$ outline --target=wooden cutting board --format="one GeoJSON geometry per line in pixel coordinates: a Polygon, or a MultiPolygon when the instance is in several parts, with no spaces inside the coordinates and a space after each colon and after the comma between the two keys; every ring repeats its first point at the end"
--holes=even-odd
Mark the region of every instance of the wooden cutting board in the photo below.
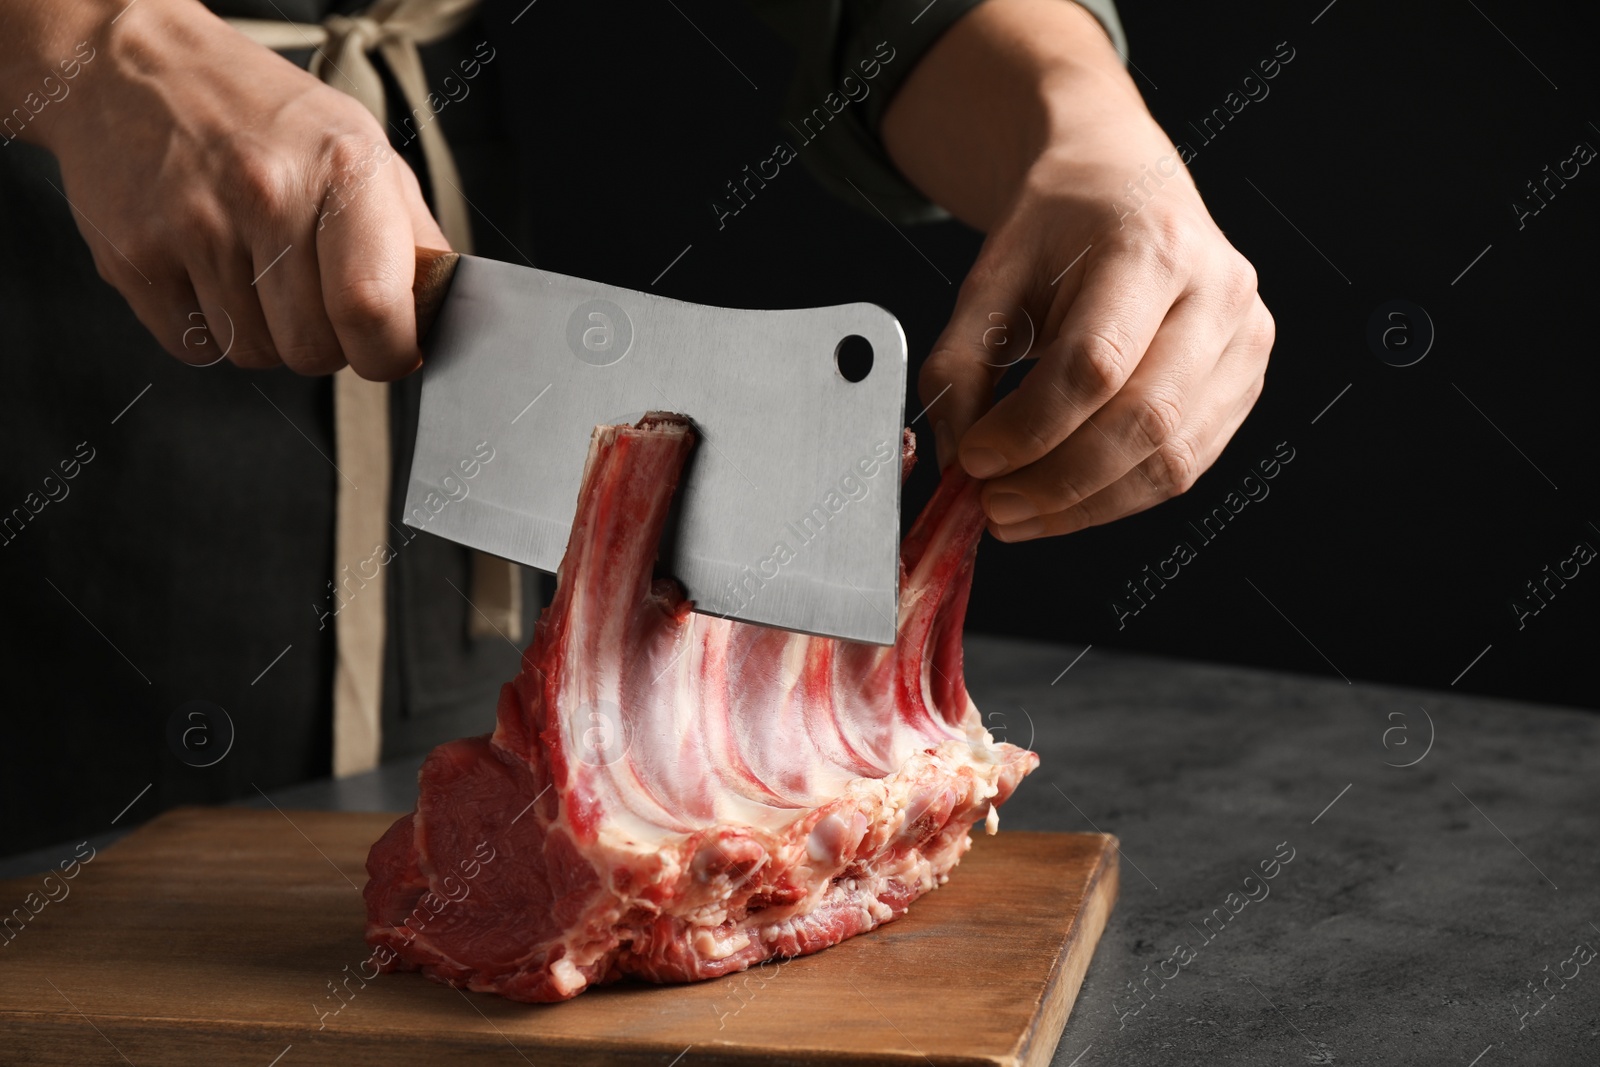
{"type": "Polygon", "coordinates": [[[916,901],[903,919],[815,955],[716,980],[673,987],[631,983],[600,987],[560,1005],[526,1005],[438,985],[416,974],[351,977],[369,952],[362,940],[364,863],[368,847],[394,819],[393,815],[191,808],[167,813],[81,865],[71,881],[24,879],[0,883],[0,908],[21,907],[26,923],[10,922],[0,943],[0,1061],[36,1065],[118,1064],[391,1067],[471,1062],[476,1067],[795,1064],[1043,1065],[1048,1064],[1118,890],[1116,838],[1101,834],[981,833],[946,885],[916,901]]]}

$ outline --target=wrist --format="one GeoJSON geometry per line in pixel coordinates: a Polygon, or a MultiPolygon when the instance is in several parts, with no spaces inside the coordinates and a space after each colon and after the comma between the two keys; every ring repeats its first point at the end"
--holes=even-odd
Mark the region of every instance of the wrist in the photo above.
{"type": "Polygon", "coordinates": [[[14,140],[38,144],[58,155],[74,129],[104,117],[118,69],[154,73],[159,52],[185,48],[185,39],[193,35],[195,15],[221,25],[198,0],[17,0],[11,3],[0,2],[0,148],[14,140]]]}
{"type": "Polygon", "coordinates": [[[114,0],[15,0],[0,5],[0,106],[0,148],[15,140],[44,144],[55,117],[70,96],[85,82],[85,74],[102,55],[105,30],[125,5],[114,0]]]}
{"type": "Polygon", "coordinates": [[[1118,140],[1155,134],[1156,143],[1165,142],[1103,28],[1087,10],[1068,0],[988,0],[958,20],[923,57],[887,108],[880,131],[889,154],[902,173],[926,195],[964,221],[986,231],[999,220],[1041,160],[1051,157],[1092,159],[1118,140]]]}
{"type": "MultiPolygon", "coordinates": [[[[1039,174],[1071,172],[1078,175],[1081,188],[1094,188],[1102,177],[1121,185],[1144,165],[1152,167],[1169,156],[1178,163],[1178,154],[1174,144],[1136,95],[1123,94],[1120,88],[1133,88],[1129,79],[1108,77],[1104,71],[1060,68],[1042,77],[1039,90],[1042,132],[1037,153],[1028,161],[1024,181],[1039,174]]],[[[1193,187],[1186,168],[1180,165],[1172,176],[1193,187]]]]}

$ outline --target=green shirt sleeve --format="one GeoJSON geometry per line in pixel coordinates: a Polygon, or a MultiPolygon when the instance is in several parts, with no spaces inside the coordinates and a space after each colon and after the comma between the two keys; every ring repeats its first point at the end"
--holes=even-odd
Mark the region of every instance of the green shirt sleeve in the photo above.
{"type": "MultiPolygon", "coordinates": [[[[829,192],[871,214],[875,208],[898,225],[947,219],[949,214],[914,188],[896,168],[883,146],[878,129],[888,102],[940,35],[982,0],[745,0],[753,9],[797,50],[796,69],[783,110],[780,129],[811,172],[829,192]]],[[[1075,0],[1096,17],[1125,60],[1127,43],[1112,0],[1075,0]]]]}

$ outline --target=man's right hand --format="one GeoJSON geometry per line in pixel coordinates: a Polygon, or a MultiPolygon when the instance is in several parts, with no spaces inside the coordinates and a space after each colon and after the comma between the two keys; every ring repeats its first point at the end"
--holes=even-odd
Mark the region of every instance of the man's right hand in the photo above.
{"type": "Polygon", "coordinates": [[[81,39],[96,49],[64,99],[48,104],[23,133],[57,156],[75,218],[102,277],[120,291],[141,321],[173,356],[190,364],[210,364],[223,355],[240,367],[261,368],[284,364],[301,374],[328,374],[349,363],[365,379],[399,379],[420,365],[411,288],[416,247],[449,248],[426,206],[414,173],[390,148],[383,128],[361,104],[241,35],[194,0],[136,0],[133,5],[95,0],[0,0],[0,43],[4,88],[25,87],[51,73],[81,39]]]}

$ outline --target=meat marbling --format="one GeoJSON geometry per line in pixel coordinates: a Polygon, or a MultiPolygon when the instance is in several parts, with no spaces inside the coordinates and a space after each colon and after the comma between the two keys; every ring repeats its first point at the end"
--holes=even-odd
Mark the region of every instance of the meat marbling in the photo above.
{"type": "Polygon", "coordinates": [[[982,521],[976,485],[953,465],[903,543],[898,638],[893,648],[815,637],[693,613],[677,582],[651,575],[674,491],[695,436],[681,417],[651,413],[636,426],[596,427],[554,602],[543,612],[519,675],[502,689],[494,734],[451,742],[434,749],[421,770],[418,809],[395,822],[368,855],[367,936],[385,970],[418,970],[448,984],[531,1002],[558,1001],[623,975],[670,983],[715,977],[773,958],[814,952],[899,917],[917,897],[942,883],[970,845],[969,828],[980,819],[994,832],[995,809],[1038,762],[1034,753],[992,739],[967,693],[962,674],[962,625],[982,521]]]}

